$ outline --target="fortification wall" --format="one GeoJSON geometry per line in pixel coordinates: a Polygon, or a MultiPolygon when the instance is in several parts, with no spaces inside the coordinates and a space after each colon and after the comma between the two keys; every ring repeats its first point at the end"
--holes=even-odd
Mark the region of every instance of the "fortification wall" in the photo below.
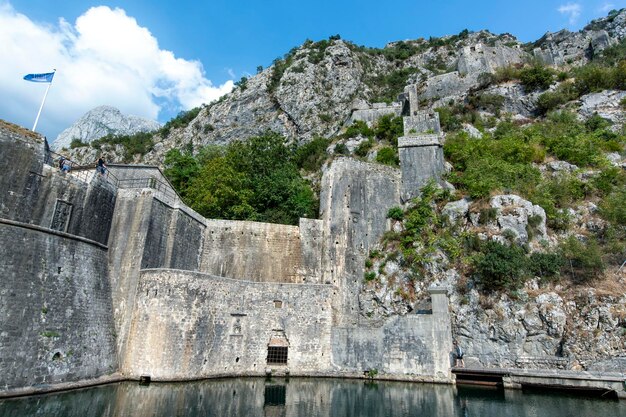
{"type": "Polygon", "coordinates": [[[91,177],[88,183],[67,175],[61,174],[57,169],[44,165],[45,151],[43,139],[28,132],[12,131],[0,126],[0,161],[7,170],[6,175],[0,175],[0,218],[8,219],[54,229],[90,239],[106,245],[108,239],[115,202],[116,189],[98,176],[91,177]]]}
{"type": "Polygon", "coordinates": [[[389,226],[387,216],[388,209],[400,203],[400,171],[392,168],[362,162],[347,158],[338,158],[323,175],[320,199],[320,213],[325,231],[322,256],[323,282],[327,282],[339,287],[334,299],[335,317],[336,324],[355,323],[358,319],[359,311],[357,295],[362,287],[365,260],[371,248],[375,246],[389,226]]]}
{"type": "Polygon", "coordinates": [[[171,205],[161,200],[158,191],[151,189],[119,190],[111,232],[109,264],[110,270],[115,323],[118,336],[118,352],[121,358],[125,355],[131,316],[136,294],[141,268],[176,268],[192,270],[198,270],[205,226],[199,215],[183,205],[171,205]]]}
{"type": "Polygon", "coordinates": [[[36,226],[0,221],[0,266],[2,285],[0,292],[0,389],[7,389],[59,382],[75,381],[97,377],[115,372],[118,365],[108,275],[106,247],[63,233],[46,230],[36,226]]]}
{"type": "Polygon", "coordinates": [[[141,190],[119,190],[114,217],[112,222],[109,253],[109,268],[114,321],[117,335],[117,350],[121,363],[123,360],[128,339],[128,334],[139,277],[139,272],[141,267],[153,202],[152,192],[145,192],[141,190]]]}
{"type": "Polygon", "coordinates": [[[437,112],[419,111],[415,115],[403,117],[403,130],[406,136],[415,136],[426,132],[430,132],[438,134],[441,133],[439,115],[437,112]]]}
{"type": "Polygon", "coordinates": [[[407,201],[419,195],[420,189],[430,181],[433,180],[438,183],[442,183],[442,174],[444,171],[444,158],[442,145],[438,134],[423,134],[412,137],[400,137],[398,140],[398,149],[402,172],[402,200],[407,201]]]}
{"type": "Polygon", "coordinates": [[[237,280],[186,271],[162,270],[142,270],[136,296],[127,357],[122,370],[130,376],[150,375],[154,379],[186,379],[225,375],[261,375],[265,373],[268,345],[271,339],[284,337],[289,345],[287,366],[291,372],[313,372],[330,367],[331,297],[334,288],[330,285],[263,283],[237,280]]]}
{"type": "Polygon", "coordinates": [[[97,174],[84,181],[44,165],[45,155],[42,138],[24,133],[0,130],[0,156],[15,154],[22,164],[13,176],[0,176],[0,186],[8,190],[0,196],[0,264],[3,284],[0,295],[0,374],[8,375],[0,384],[5,389],[94,378],[120,370],[134,377],[146,374],[156,379],[191,379],[223,375],[263,375],[267,369],[268,344],[289,345],[288,370],[294,374],[360,374],[366,365],[391,374],[434,372],[437,352],[428,351],[428,338],[437,337],[433,320],[412,317],[398,319],[379,327],[363,326],[358,304],[365,258],[389,226],[386,215],[389,208],[400,203],[401,181],[400,170],[345,158],[337,159],[323,176],[321,199],[321,220],[301,219],[300,227],[250,222],[207,220],[179,202],[163,197],[164,191],[152,189],[116,189],[97,174]]]}
{"type": "Polygon", "coordinates": [[[396,104],[398,105],[394,105],[383,107],[376,107],[369,109],[364,109],[354,110],[349,120],[349,124],[355,121],[363,121],[370,125],[374,124],[378,119],[386,115],[390,115],[394,117],[401,116],[402,112],[402,107],[400,103],[396,104]]]}
{"type": "Polygon", "coordinates": [[[459,57],[457,66],[458,72],[462,75],[466,75],[470,73],[482,73],[486,72],[493,73],[496,69],[523,63],[527,60],[528,54],[522,49],[518,47],[510,47],[499,44],[492,47],[482,44],[464,47],[459,57]]]}
{"type": "Polygon", "coordinates": [[[36,205],[37,192],[42,180],[42,167],[45,157],[43,139],[39,135],[23,130],[17,126],[7,125],[0,121],[0,165],[3,169],[3,173],[0,177],[0,217],[13,220],[29,223],[32,217],[32,207],[36,205]]]}
{"type": "Polygon", "coordinates": [[[321,220],[301,218],[299,225],[301,252],[302,250],[302,264],[301,277],[303,282],[325,284],[329,282],[322,282],[322,259],[324,236],[323,222],[321,220]]]}
{"type": "Polygon", "coordinates": [[[375,369],[383,375],[409,375],[448,383],[451,379],[450,369],[452,362],[451,320],[448,311],[448,300],[445,290],[433,289],[431,293],[433,309],[431,314],[413,314],[391,317],[382,326],[362,325],[355,327],[338,327],[333,329],[332,337],[333,363],[341,369],[366,371],[375,369]]]}
{"type": "MultiPolygon", "coordinates": [[[[229,278],[263,282],[301,283],[312,279],[319,256],[316,243],[307,239],[304,245],[307,256],[303,257],[303,246],[299,227],[275,224],[241,221],[207,220],[200,266],[201,272],[229,278]]],[[[319,234],[315,225],[308,228],[315,236],[309,235],[312,239],[319,234]]]]}

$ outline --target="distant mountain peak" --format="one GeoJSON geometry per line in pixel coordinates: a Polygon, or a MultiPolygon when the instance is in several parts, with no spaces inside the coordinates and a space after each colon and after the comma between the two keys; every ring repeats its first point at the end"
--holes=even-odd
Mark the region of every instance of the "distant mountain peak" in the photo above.
{"type": "Polygon", "coordinates": [[[73,124],[58,135],[52,146],[55,149],[68,148],[73,140],[77,139],[84,143],[89,143],[104,136],[111,134],[116,135],[129,135],[141,132],[149,132],[160,128],[162,126],[158,122],[132,115],[125,115],[118,109],[112,106],[107,105],[103,105],[94,108],[87,112],[73,124]]]}

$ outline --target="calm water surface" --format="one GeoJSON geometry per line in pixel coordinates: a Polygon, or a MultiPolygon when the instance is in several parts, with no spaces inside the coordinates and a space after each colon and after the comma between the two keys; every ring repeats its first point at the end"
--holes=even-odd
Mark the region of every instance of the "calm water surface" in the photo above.
{"type": "Polygon", "coordinates": [[[0,401],[0,417],[44,416],[49,417],[123,416],[144,417],[245,417],[333,417],[354,416],[365,417],[444,416],[475,417],[506,416],[546,416],[553,417],[590,416],[611,417],[626,416],[626,402],[529,393],[436,385],[389,382],[366,383],[354,380],[312,379],[268,380],[250,378],[206,381],[175,384],[154,384],[145,387],[135,383],[123,383],[57,394],[0,401]]]}

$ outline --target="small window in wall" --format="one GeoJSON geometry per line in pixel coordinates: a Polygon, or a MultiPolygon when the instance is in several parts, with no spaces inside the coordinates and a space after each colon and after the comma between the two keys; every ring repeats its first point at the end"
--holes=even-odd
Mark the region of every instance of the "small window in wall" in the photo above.
{"type": "Polygon", "coordinates": [[[57,200],[50,228],[57,231],[66,232],[72,212],[72,204],[62,200],[57,200]]]}
{"type": "Polygon", "coordinates": [[[280,300],[274,300],[274,304],[275,308],[282,308],[282,301],[280,300]]]}
{"type": "Polygon", "coordinates": [[[267,364],[287,364],[288,356],[288,346],[268,346],[267,364]]]}

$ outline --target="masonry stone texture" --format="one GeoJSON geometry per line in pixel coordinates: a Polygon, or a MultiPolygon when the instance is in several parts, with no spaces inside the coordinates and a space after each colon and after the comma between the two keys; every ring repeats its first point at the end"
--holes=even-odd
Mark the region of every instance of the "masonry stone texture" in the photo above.
{"type": "MultiPolygon", "coordinates": [[[[363,322],[358,302],[366,256],[390,226],[386,213],[390,207],[401,204],[403,170],[342,158],[335,161],[322,178],[320,219],[301,219],[299,226],[205,219],[183,204],[158,168],[139,166],[114,166],[111,171],[112,180],[90,172],[64,174],[58,171],[42,137],[8,124],[0,126],[0,153],[5,169],[14,169],[11,175],[0,175],[0,260],[3,278],[0,293],[0,390],[9,391],[38,385],[87,380],[115,374],[130,378],[148,376],[155,380],[184,380],[222,376],[279,374],[338,376],[361,376],[374,368],[385,377],[450,382],[451,329],[445,291],[433,294],[433,313],[394,318],[382,323],[363,322]],[[269,359],[270,348],[286,352],[285,360],[269,359]]],[[[434,122],[415,111],[411,117],[421,117],[425,125],[434,122]]],[[[438,150],[438,135],[428,144],[438,150]]]]}

